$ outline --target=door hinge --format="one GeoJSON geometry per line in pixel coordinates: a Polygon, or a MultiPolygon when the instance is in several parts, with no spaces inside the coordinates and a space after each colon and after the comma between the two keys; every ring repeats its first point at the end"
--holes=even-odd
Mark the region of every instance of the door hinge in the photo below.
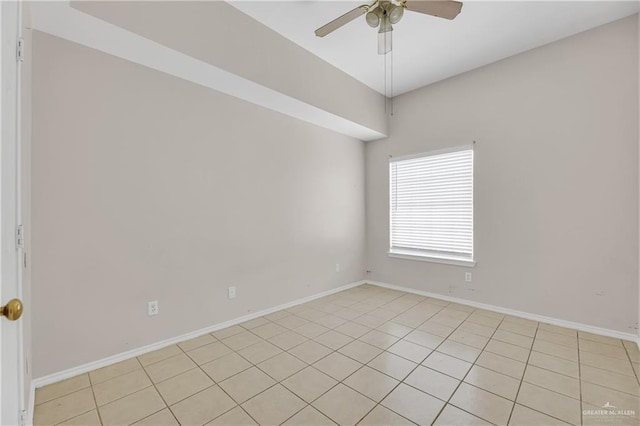
{"type": "Polygon", "coordinates": [[[25,53],[25,44],[24,39],[23,37],[19,37],[17,41],[17,52],[16,50],[17,57],[17,61],[22,62],[24,61],[25,53]]]}
{"type": "Polygon", "coordinates": [[[27,423],[27,412],[26,410],[23,410],[19,411],[19,422],[20,426],[25,426],[27,423]]]}
{"type": "Polygon", "coordinates": [[[24,229],[23,225],[19,225],[16,229],[16,249],[20,249],[24,248],[24,229]]]}

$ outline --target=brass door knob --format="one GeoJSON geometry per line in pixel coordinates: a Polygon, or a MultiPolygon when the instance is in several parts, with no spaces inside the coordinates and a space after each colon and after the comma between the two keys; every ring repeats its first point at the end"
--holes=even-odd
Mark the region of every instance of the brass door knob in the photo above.
{"type": "Polygon", "coordinates": [[[12,299],[4,306],[0,307],[0,316],[5,316],[8,320],[14,321],[20,318],[23,312],[23,306],[22,302],[18,299],[12,299]]]}

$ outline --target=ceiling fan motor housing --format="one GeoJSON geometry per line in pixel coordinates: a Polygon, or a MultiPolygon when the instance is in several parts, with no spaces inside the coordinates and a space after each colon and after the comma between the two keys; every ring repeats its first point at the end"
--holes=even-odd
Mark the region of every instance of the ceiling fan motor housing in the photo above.
{"type": "Polygon", "coordinates": [[[382,33],[393,30],[390,26],[386,25],[386,23],[395,24],[400,21],[403,15],[404,9],[403,5],[394,3],[393,1],[384,0],[377,3],[374,8],[369,10],[365,17],[368,25],[374,29],[382,24],[385,28],[380,28],[382,33]]]}

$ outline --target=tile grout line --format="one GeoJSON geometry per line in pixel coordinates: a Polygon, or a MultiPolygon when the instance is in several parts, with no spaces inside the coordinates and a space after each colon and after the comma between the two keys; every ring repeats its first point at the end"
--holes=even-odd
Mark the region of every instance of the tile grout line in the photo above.
{"type": "Polygon", "coordinates": [[[540,327],[540,323],[538,321],[536,324],[536,328],[529,353],[527,357],[527,361],[525,363],[525,369],[524,371],[514,398],[514,405],[513,405],[507,421],[508,425],[511,420],[520,391],[522,387],[527,370],[529,366],[529,361],[531,357],[531,353],[533,352],[533,348],[539,327],[540,327]]]}
{"type": "MultiPolygon", "coordinates": [[[[56,425],[60,425],[64,423],[82,416],[94,410],[96,411],[101,424],[102,424],[99,413],[98,409],[97,404],[95,401],[95,395],[93,395],[93,389],[92,391],[92,395],[94,400],[94,404],[96,404],[96,407],[92,409],[86,411],[73,416],[69,418],[66,418],[54,424],[56,425]]],[[[87,388],[82,388],[77,391],[73,392],[72,393],[74,393],[82,390],[89,389],[87,388]]],[[[71,394],[63,395],[66,396],[72,394],[70,393],[71,394]]],[[[58,399],[57,397],[53,400],[58,399]]]]}
{"type": "MultiPolygon", "coordinates": [[[[473,309],[472,311],[459,310],[454,308],[450,308],[459,311],[468,313],[464,320],[463,320],[445,337],[437,336],[443,338],[442,342],[437,345],[435,349],[424,347],[432,351],[420,362],[416,363],[416,367],[415,367],[390,391],[380,400],[382,401],[398,387],[403,384],[427,395],[434,397],[434,396],[428,393],[416,388],[413,386],[405,382],[406,378],[408,378],[412,373],[418,369],[427,358],[437,351],[437,348],[441,346],[447,339],[450,336],[461,327],[464,323],[473,313],[477,311],[477,309],[473,309]]],[[[452,305],[452,303],[448,303],[445,305],[438,305],[442,308],[432,314],[425,320],[416,327],[415,328],[409,327],[414,331],[418,330],[418,328],[438,314],[440,313],[448,307],[452,305]]],[[[438,414],[434,419],[434,423],[441,413],[448,404],[450,399],[463,381],[466,374],[465,375],[447,401],[444,401],[445,403],[442,408],[438,413],[438,414]]],[[[406,418],[392,409],[385,406],[378,402],[365,416],[365,417],[378,406],[380,405],[384,408],[404,418],[406,418]]],[[[411,333],[411,332],[405,335],[401,340],[405,337],[411,333]]],[[[416,343],[413,343],[419,346],[423,346],[416,343]]],[[[403,356],[397,355],[398,356],[405,359],[403,356]]],[[[448,355],[454,358],[459,359],[459,358],[448,355]]],[[[437,399],[443,401],[442,399],[435,397],[437,399]]],[[[428,297],[422,301],[429,299],[428,297]]],[[[363,417],[360,421],[361,421],[365,418],[363,417]]],[[[494,330],[494,334],[497,329],[494,330]]],[[[461,360],[467,362],[469,361],[461,360]]],[[[424,366],[422,367],[429,368],[424,366]]],[[[438,373],[445,374],[440,372],[438,373]]],[[[412,362],[414,361],[408,360],[412,362]]],[[[459,379],[453,378],[457,380],[459,379]]],[[[432,333],[427,333],[430,334],[432,333]]],[[[349,385],[344,385],[347,386],[349,385]]]]}
{"type": "MultiPolygon", "coordinates": [[[[95,405],[95,409],[98,416],[98,419],[101,425],[105,424],[104,423],[102,419],[102,415],[101,415],[95,394],[95,391],[93,385],[93,380],[92,382],[91,377],[88,372],[87,374],[90,385],[91,390],[95,405]]],[[[137,359],[135,360],[139,363],[137,359]]]]}
{"type": "MultiPolygon", "coordinates": [[[[95,395],[94,385],[98,385],[109,381],[137,371],[139,369],[135,369],[115,376],[107,380],[105,380],[99,383],[94,384],[89,373],[88,372],[89,380],[91,384],[92,393],[94,397],[94,401],[96,405],[96,410],[101,425],[105,424],[102,419],[102,415],[100,411],[100,407],[97,402],[95,395]]],[[[144,388],[139,390],[115,399],[103,405],[104,406],[110,404],[114,402],[122,399],[128,396],[150,387],[149,385],[144,388]]],[[[144,368],[137,357],[134,357],[138,365],[144,372],[146,374],[144,368]]]]}
{"type": "MultiPolygon", "coordinates": [[[[315,410],[319,412],[333,422],[337,424],[340,423],[331,418],[328,414],[321,411],[314,407],[312,403],[316,401],[336,387],[341,384],[370,400],[372,399],[365,395],[343,383],[347,379],[361,369],[366,365],[361,363],[357,360],[353,360],[363,365],[357,369],[346,377],[341,380],[337,380],[336,383],[324,392],[319,395],[310,402],[309,403],[298,395],[292,390],[286,387],[286,385],[280,384],[287,389],[299,398],[303,400],[307,405],[284,421],[283,423],[287,421],[308,406],[312,407],[315,410]]],[[[334,377],[328,375],[322,371],[313,366],[314,364],[336,352],[341,355],[348,357],[350,359],[354,359],[337,351],[342,348],[359,339],[355,339],[350,336],[347,337],[352,338],[352,341],[334,350],[331,347],[332,352],[321,358],[317,360],[312,364],[308,364],[308,367],[311,367],[333,379],[336,380],[334,377]]],[[[361,418],[355,424],[359,423],[371,410],[370,410],[361,418]]],[[[376,401],[372,400],[375,403],[372,411],[377,405],[376,401]]],[[[317,343],[322,345],[322,344],[312,339],[309,339],[317,343]]],[[[392,299],[395,300],[403,296],[392,299]]],[[[298,373],[294,373],[293,375],[289,376],[290,377],[298,373]]],[[[394,318],[401,314],[397,314],[394,318]]],[[[368,313],[362,313],[364,314],[360,316],[364,315],[368,313]]],[[[350,323],[352,321],[346,320],[350,323]]],[[[335,327],[334,329],[329,329],[335,331],[335,327]]],[[[390,320],[384,321],[389,322],[390,320]]],[[[357,323],[361,325],[363,324],[357,323]]],[[[375,329],[369,331],[376,330],[375,329]]],[[[358,318],[360,317],[355,317],[358,318]]],[[[369,332],[365,333],[366,334],[369,332]]]]}
{"type": "MultiPolygon", "coordinates": [[[[542,352],[539,350],[533,350],[531,351],[563,361],[568,362],[576,362],[569,359],[557,356],[546,352],[542,352]]],[[[635,372],[633,376],[618,372],[586,364],[589,367],[608,373],[612,373],[617,374],[628,377],[636,377],[635,372]]],[[[544,369],[564,376],[576,379],[577,378],[557,371],[551,370],[547,368],[538,366],[534,364],[531,364],[538,368],[544,369]]],[[[625,362],[627,360],[622,360],[617,358],[609,357],[605,355],[601,355],[590,351],[586,351],[582,349],[583,352],[588,352],[588,353],[606,357],[608,359],[609,359],[621,362],[625,362]]],[[[577,349],[569,346],[559,345],[566,348],[577,349]]],[[[547,343],[552,343],[550,342],[544,341],[547,343]]]]}
{"type": "Polygon", "coordinates": [[[631,365],[631,368],[634,373],[634,374],[639,385],[640,385],[640,378],[638,374],[639,374],[633,366],[633,361],[631,358],[630,351],[629,350],[623,342],[623,346],[628,359],[631,365]]]}
{"type": "MultiPolygon", "coordinates": [[[[39,406],[50,402],[63,397],[68,396],[72,394],[91,387],[91,382],[89,378],[88,377],[89,383],[89,385],[75,389],[74,390],[65,392],[58,395],[56,397],[43,402],[40,402],[36,404],[34,402],[34,409],[39,406]]],[[[86,375],[88,376],[88,373],[83,373],[60,382],[58,382],[51,385],[53,385],[64,382],[64,381],[73,379],[86,375]]]]}
{"type": "MultiPolygon", "coordinates": [[[[165,405],[165,407],[141,419],[136,420],[134,423],[156,414],[164,409],[168,409],[174,419],[178,421],[175,415],[167,402],[164,397],[158,389],[156,385],[145,368],[137,357],[136,358],[142,367],[142,369],[147,377],[151,383],[154,389],[165,405]]],[[[176,345],[180,349],[184,354],[184,352],[180,346],[176,345]]],[[[152,363],[148,365],[153,365],[152,363]]],[[[171,377],[172,378],[178,375],[171,377]]],[[[166,379],[169,380],[170,378],[166,379]]]]}
{"type": "MultiPolygon", "coordinates": [[[[619,371],[615,371],[610,369],[602,368],[588,364],[583,362],[583,364],[587,367],[599,370],[605,372],[609,374],[615,374],[627,377],[633,378],[637,377],[634,371],[633,366],[630,362],[629,364],[629,368],[630,367],[633,373],[634,374],[626,374],[619,371]]],[[[606,358],[624,363],[627,361],[614,358],[608,357],[606,358]]],[[[591,353],[587,351],[586,351],[582,351],[584,352],[591,353]]]]}
{"type": "MultiPolygon", "coordinates": [[[[97,411],[97,407],[96,409],[92,409],[85,412],[83,412],[70,418],[65,419],[60,421],[60,422],[55,423],[56,426],[61,425],[66,422],[71,421],[88,413],[95,410],[97,411]]],[[[103,422],[99,423],[102,424],[102,423],[103,422]]]]}
{"type": "MultiPolygon", "coordinates": [[[[137,393],[152,387],[154,385],[152,384],[144,387],[135,391],[119,397],[112,400],[107,403],[100,405],[98,405],[96,400],[96,407],[95,409],[98,413],[102,424],[102,422],[99,408],[114,403],[130,396],[137,393]]],[[[133,373],[139,370],[135,370],[133,371],[125,374],[133,373]]],[[[105,383],[103,382],[102,382],[98,384],[105,383]]],[[[120,377],[122,376],[118,376],[116,377],[120,377]]],[[[93,387],[92,390],[93,392],[93,387]]]]}
{"type": "MultiPolygon", "coordinates": [[[[581,407],[582,405],[582,400],[581,393],[579,399],[557,391],[553,389],[542,386],[542,385],[526,382],[527,384],[561,396],[567,397],[580,402],[581,407]]],[[[528,359],[526,366],[532,365],[534,367],[573,379],[579,381],[579,387],[581,382],[580,373],[578,378],[570,376],[540,367],[530,364],[528,359]]],[[[527,405],[521,404],[531,410],[545,415],[566,423],[568,422],[555,416],[550,413],[544,412],[536,408],[533,408],[527,405]]],[[[530,352],[535,352],[550,356],[554,358],[569,362],[573,362],[574,361],[559,357],[552,354],[532,350],[530,352]]],[[[577,342],[578,347],[575,348],[578,354],[578,360],[576,363],[580,372],[579,351],[579,346],[577,342]]],[[[550,343],[569,348],[574,349],[572,346],[567,346],[556,343],[543,340],[545,342],[550,343]]],[[[577,341],[580,341],[576,329],[576,333],[575,337],[577,341]]],[[[537,338],[537,329],[536,331],[536,336],[534,339],[534,344],[537,338]]],[[[525,382],[523,377],[521,384],[525,382]]],[[[581,418],[581,425],[582,423],[582,416],[581,418]]],[[[544,324],[543,322],[538,324],[544,324]]]]}
{"type": "MultiPolygon", "coordinates": [[[[289,417],[289,418],[285,419],[285,422],[292,417],[304,409],[308,406],[312,406],[315,409],[312,405],[298,395],[279,381],[276,381],[275,383],[267,388],[260,392],[243,402],[244,403],[256,397],[279,384],[289,391],[304,402],[306,405],[304,406],[289,417]]],[[[338,351],[337,350],[337,349],[335,350],[331,348],[327,348],[333,350],[325,356],[317,360],[312,364],[307,364],[306,361],[302,360],[301,361],[308,365],[307,366],[307,367],[312,366],[312,365],[338,351]]],[[[318,399],[342,382],[338,381],[336,384],[313,400],[312,402],[318,399]]],[[[222,388],[223,387],[218,385],[234,402],[246,412],[241,405],[234,398],[227,394],[227,392],[222,388]]],[[[252,367],[255,367],[262,371],[259,367],[251,362],[252,361],[246,360],[251,363],[252,367]]],[[[316,343],[326,347],[326,346],[312,339],[308,339],[308,340],[312,340],[316,343]]],[[[305,343],[307,342],[301,342],[300,344],[295,346],[290,349],[292,349],[305,343]]],[[[253,418],[247,411],[247,414],[255,421],[259,424],[256,420],[257,419],[253,418]]],[[[329,329],[329,331],[328,331],[319,335],[315,337],[317,337],[330,331],[335,330],[333,329],[329,329]]],[[[299,316],[294,313],[291,313],[291,315],[295,315],[299,318],[304,318],[299,316]]],[[[350,343],[348,343],[338,348],[339,349],[343,347],[350,343]]],[[[310,321],[308,322],[312,322],[315,324],[319,324],[314,321],[310,321]]],[[[233,352],[238,353],[231,348],[230,348],[233,352]]],[[[247,371],[250,367],[242,371],[247,371]]],[[[328,417],[325,413],[321,413],[327,417],[328,417]]],[[[295,355],[291,353],[291,355],[295,357],[295,355]]],[[[289,331],[294,331],[291,329],[289,329],[289,331]]],[[[325,375],[327,373],[321,372],[325,375]]],[[[297,372],[293,374],[291,375],[297,374],[297,372]]],[[[235,373],[237,374],[235,375],[239,374],[241,373],[235,373]]],[[[234,376],[231,376],[228,378],[232,377],[234,376]]],[[[296,358],[301,359],[297,357],[296,357],[296,358]]],[[[226,380],[229,378],[224,379],[226,380]]],[[[216,417],[217,418],[221,416],[216,417]]],[[[398,296],[401,297],[403,296],[398,296]]],[[[249,331],[251,330],[246,330],[249,331]]],[[[233,336],[228,336],[231,337],[233,336]]],[[[251,346],[253,345],[248,345],[251,346]]],[[[284,351],[287,352],[289,351],[284,351]]],[[[225,413],[221,414],[222,415],[225,413]]]]}
{"type": "MultiPolygon", "coordinates": [[[[144,368],[136,357],[135,358],[139,365],[141,369],[135,369],[119,375],[113,377],[109,379],[96,384],[99,385],[128,374],[134,373],[140,370],[142,370],[149,379],[151,384],[144,387],[135,391],[119,397],[112,400],[102,405],[98,405],[95,395],[94,384],[91,385],[92,392],[94,396],[94,400],[96,405],[96,410],[98,414],[99,418],[101,424],[104,424],[100,411],[100,407],[103,407],[121,400],[132,395],[154,386],[153,382],[149,376],[144,368]]],[[[162,409],[161,409],[149,415],[153,415],[162,410],[162,409]]],[[[163,409],[167,407],[165,401],[165,406],[163,409]]],[[[158,391],[159,396],[162,397],[158,391]]],[[[135,421],[143,420],[139,419],[135,421]]],[[[145,418],[149,416],[145,416],[145,418]]]]}
{"type": "MultiPolygon", "coordinates": [[[[241,406],[241,404],[236,401],[215,379],[207,374],[202,368],[200,364],[199,364],[189,356],[189,354],[180,347],[179,347],[187,357],[189,357],[204,374],[212,380],[214,384],[191,395],[181,400],[183,401],[196,395],[204,391],[213,387],[213,386],[217,386],[223,393],[229,397],[231,401],[233,401],[236,405],[214,417],[206,422],[208,423],[224,415],[239,406],[256,424],[260,424],[241,406]]],[[[234,350],[228,346],[222,341],[224,339],[219,339],[212,335],[213,337],[217,339],[217,342],[219,342],[225,347],[232,351],[230,352],[236,354],[244,359],[244,358],[234,350]]],[[[248,368],[241,371],[233,375],[226,378],[222,381],[226,380],[247,370],[252,367],[248,367],[248,368]]],[[[180,424],[178,420],[170,406],[167,406],[170,411],[176,420],[180,424]]],[[[227,355],[226,354],[209,361],[205,364],[212,362],[223,357],[227,355]]],[[[245,331],[249,332],[251,331],[244,327],[245,331]]],[[[247,360],[252,366],[255,366],[251,362],[247,360]]],[[[236,336],[242,332],[235,334],[236,336]]],[[[239,323],[238,326],[242,326],[239,323]]],[[[233,335],[227,337],[233,337],[233,335]]],[[[261,318],[263,317],[258,317],[261,318]]],[[[253,345],[248,345],[251,346],[253,345]]]]}
{"type": "MultiPolygon", "coordinates": [[[[37,404],[34,404],[34,409],[40,406],[61,398],[65,397],[77,392],[87,389],[91,387],[91,382],[89,379],[89,385],[64,393],[60,394],[54,398],[51,399],[37,404]]],[[[79,375],[78,375],[71,378],[70,379],[76,378],[89,373],[84,373],[79,375]]],[[[60,383],[62,382],[57,382],[60,383]]]]}
{"type": "MultiPolygon", "coordinates": [[[[362,366],[337,383],[337,384],[330,389],[325,392],[325,394],[340,384],[347,387],[347,388],[351,389],[364,397],[374,402],[374,406],[369,410],[356,422],[355,423],[356,425],[360,423],[367,416],[378,406],[381,405],[380,402],[373,400],[367,396],[363,394],[357,390],[352,388],[343,382],[350,377],[365,366],[367,366],[367,364],[363,364],[362,366]]],[[[391,389],[381,400],[382,401],[383,400],[391,393],[402,383],[404,379],[397,382],[399,383],[391,389]]],[[[396,314],[395,316],[384,322],[392,322],[391,320],[401,315],[407,311],[405,310],[404,312],[396,314]]],[[[417,363],[416,367],[413,368],[410,373],[409,372],[405,378],[409,375],[421,364],[417,363]]],[[[412,308],[418,305],[423,301],[427,299],[426,298],[421,301],[411,306],[411,308],[412,308]]],[[[407,418],[394,411],[389,409],[389,410],[402,417],[407,418]]],[[[441,312],[440,311],[445,308],[443,307],[437,312],[441,312]]],[[[324,395],[324,394],[314,400],[314,401],[318,399],[324,395]]],[[[434,314],[429,317],[429,318],[436,314],[434,312],[434,314]]],[[[395,300],[399,298],[403,296],[401,296],[393,300],[395,300]]],[[[401,358],[406,359],[406,358],[400,356],[401,358]]],[[[402,341],[403,338],[398,339],[402,341]]],[[[382,351],[386,353],[386,350],[382,351]]],[[[389,408],[382,406],[387,409],[389,408]]],[[[409,334],[411,333],[407,333],[407,335],[409,334]]],[[[397,343],[396,341],[394,344],[397,343]]],[[[376,357],[379,356],[378,354],[376,357]]],[[[351,359],[353,358],[348,357],[351,359]]],[[[355,360],[358,362],[360,361],[355,360]]],[[[349,357],[346,355],[345,355],[345,356],[349,357]]]]}
{"type": "MultiPolygon", "coordinates": [[[[471,365],[471,366],[460,380],[458,384],[449,397],[435,418],[432,424],[438,419],[446,407],[447,405],[451,405],[476,417],[484,420],[492,424],[492,422],[482,418],[476,414],[470,413],[467,411],[450,403],[451,400],[458,390],[463,383],[465,379],[471,370],[476,364],[476,362],[480,355],[479,354],[471,365]]],[[[496,327],[494,331],[485,344],[482,349],[480,353],[481,354],[489,343],[497,331],[500,326],[504,321],[505,315],[502,315],[502,318],[496,327]]],[[[474,313],[477,309],[473,311],[468,315],[465,321],[474,313]]]]}
{"type": "MultiPolygon", "coordinates": [[[[207,387],[187,396],[187,397],[175,402],[172,405],[179,403],[191,397],[207,390],[217,385],[220,387],[214,379],[207,375],[197,362],[191,358],[188,354],[179,344],[175,344],[182,353],[188,357],[196,366],[196,367],[187,370],[173,376],[167,378],[158,383],[162,383],[168,380],[170,380],[192,370],[199,369],[208,377],[213,381],[213,385],[207,386],[207,387]]],[[[144,366],[142,366],[145,373],[151,382],[156,391],[165,404],[164,408],[143,418],[137,421],[145,419],[152,416],[165,409],[168,409],[174,419],[179,423],[179,422],[172,410],[170,405],[169,405],[164,397],[157,387],[155,383],[149,375],[144,366]]],[[[213,335],[216,341],[193,348],[190,350],[195,350],[210,344],[218,342],[223,343],[213,335]]],[[[169,357],[154,363],[148,364],[148,366],[156,364],[172,357],[169,357]]],[[[224,415],[227,411],[226,411],[220,415],[224,415]]],[[[206,333],[210,335],[212,333],[206,333]]],[[[179,356],[179,354],[174,356],[179,356]]],[[[198,336],[197,338],[202,336],[198,336]]],[[[225,347],[227,346],[223,344],[225,347]]]]}
{"type": "MultiPolygon", "coordinates": [[[[341,380],[337,380],[337,382],[332,386],[324,392],[312,400],[309,404],[311,406],[315,409],[317,410],[312,404],[314,402],[320,399],[321,398],[333,389],[337,387],[337,386],[341,384],[346,387],[353,390],[354,391],[360,395],[361,395],[375,403],[371,410],[367,411],[355,424],[357,424],[363,420],[372,410],[376,408],[379,403],[358,391],[357,390],[350,387],[346,384],[345,385],[344,380],[348,379],[350,377],[365,366],[368,364],[363,364],[359,361],[357,360],[353,360],[363,365],[357,369],[353,372],[345,377],[341,380]]],[[[337,351],[343,347],[346,346],[354,341],[358,340],[359,339],[354,339],[350,342],[344,345],[323,357],[314,362],[314,364],[327,357],[336,352],[339,354],[349,358],[350,359],[354,359],[337,351]]],[[[336,421],[330,417],[329,416],[329,415],[318,410],[321,413],[332,421],[333,421],[337,424],[339,424],[340,423],[336,421]]],[[[327,375],[325,372],[324,372],[320,370],[315,367],[312,367],[319,371],[323,374],[327,375]]],[[[389,303],[391,303],[391,301],[396,300],[402,297],[403,296],[400,296],[388,302],[389,303]]],[[[402,314],[403,313],[398,313],[398,314],[391,318],[395,318],[398,316],[402,314]]],[[[377,330],[377,328],[375,328],[364,334],[366,334],[373,330],[377,330]]],[[[420,303],[421,302],[419,302],[411,306],[413,307],[420,303]]],[[[336,380],[334,377],[328,375],[328,376],[335,380],[336,380]]],[[[386,321],[385,322],[385,323],[391,321],[391,319],[386,321]]],[[[387,350],[383,350],[384,353],[387,350]]],[[[310,366],[313,366],[313,364],[310,364],[310,366]]],[[[393,391],[393,389],[389,392],[389,393],[393,391]]],[[[291,390],[294,394],[296,393],[291,390]]],[[[357,323],[358,324],[362,325],[363,324],[357,323]]],[[[398,385],[401,383],[400,381],[398,385]]],[[[315,342],[318,343],[320,342],[315,342]]]]}
{"type": "MultiPolygon", "coordinates": [[[[359,361],[357,360],[353,360],[356,362],[363,365],[357,369],[353,372],[341,380],[337,380],[336,383],[324,392],[319,395],[311,401],[308,405],[320,412],[326,417],[335,422],[329,415],[318,410],[312,405],[313,403],[314,402],[321,398],[326,394],[336,387],[341,384],[346,387],[350,389],[375,403],[373,408],[366,413],[365,413],[363,417],[356,422],[356,424],[358,423],[372,411],[378,404],[375,400],[373,400],[367,396],[343,383],[344,381],[345,380],[354,374],[368,364],[363,364],[359,361]]],[[[321,358],[315,361],[314,362],[313,364],[309,364],[309,367],[310,366],[317,370],[321,373],[327,375],[327,374],[313,366],[314,364],[336,352],[341,355],[349,358],[350,359],[354,359],[352,358],[337,351],[342,348],[355,341],[359,339],[353,339],[352,337],[352,341],[334,350],[331,348],[328,349],[332,349],[332,352],[321,358]]],[[[383,306],[387,304],[387,303],[391,303],[392,301],[400,298],[404,296],[401,295],[382,305],[380,306],[383,306]]],[[[299,395],[295,394],[296,393],[292,390],[286,387],[286,385],[282,384],[286,389],[290,390],[293,394],[302,399],[299,395]]],[[[403,313],[399,313],[393,317],[391,318],[395,318],[403,313]]],[[[422,302],[417,302],[416,304],[412,305],[412,307],[416,306],[418,304],[422,302]]],[[[336,380],[334,377],[328,375],[328,377],[330,377],[335,380],[336,380]]],[[[383,324],[390,321],[391,320],[386,320],[383,324]]],[[[310,339],[319,344],[321,344],[321,343],[314,341],[316,340],[310,339]]],[[[375,328],[368,331],[376,330],[376,328],[375,328]]],[[[360,316],[362,316],[368,313],[364,313],[360,316]]],[[[365,326],[362,324],[358,323],[357,324],[365,326]]],[[[329,329],[332,330],[336,330],[334,329],[329,329]]],[[[370,327],[364,326],[368,328],[370,327]]],[[[374,309],[371,310],[375,310],[375,307],[374,309]]],[[[351,339],[351,336],[347,336],[350,337],[351,339]]],[[[365,333],[366,334],[369,332],[365,333]]],[[[367,342],[362,342],[365,343],[367,342]]]]}
{"type": "Polygon", "coordinates": [[[583,425],[584,423],[584,414],[583,416],[584,406],[582,388],[581,364],[580,359],[580,339],[578,333],[577,344],[578,369],[578,382],[579,386],[580,404],[580,424],[583,425]]]}
{"type": "MultiPolygon", "coordinates": [[[[403,381],[408,377],[416,370],[421,366],[421,362],[423,362],[434,352],[435,352],[435,349],[428,348],[426,348],[431,350],[431,351],[422,361],[418,363],[416,363],[416,365],[403,379],[398,381],[398,385],[397,383],[390,391],[386,393],[384,397],[381,398],[379,402],[374,400],[375,404],[375,405],[360,418],[356,424],[357,425],[358,424],[376,408],[379,406],[381,406],[386,409],[392,412],[401,417],[406,418],[406,417],[387,407],[381,404],[381,402],[385,399],[402,384],[404,384],[407,386],[411,386],[407,384],[403,381]]],[[[413,331],[409,332],[405,336],[401,338],[396,342],[394,344],[401,340],[402,340],[408,335],[417,330],[417,327],[419,327],[430,319],[438,313],[439,313],[446,308],[450,304],[446,304],[448,305],[442,306],[439,310],[435,312],[431,315],[425,320],[419,324],[416,328],[412,328],[413,331]]],[[[429,298],[427,298],[417,304],[412,306],[413,307],[417,306],[418,305],[428,299],[429,298]]],[[[399,355],[393,354],[400,357],[404,359],[408,359],[399,355]]],[[[399,313],[399,314],[392,318],[395,318],[403,313],[399,313]]],[[[386,322],[392,322],[391,319],[386,322]]],[[[346,380],[348,377],[352,376],[351,375],[344,379],[346,380]]],[[[388,351],[384,350],[383,353],[388,351]]],[[[412,362],[414,362],[411,360],[407,360],[412,362]]],[[[345,386],[347,386],[348,387],[349,386],[345,384],[345,386]]],[[[412,420],[408,419],[406,419],[410,421],[412,420]]],[[[442,340],[444,341],[446,338],[442,340]]],[[[421,346],[423,345],[419,345],[417,346],[421,346]]],[[[376,357],[379,356],[378,354],[376,357]]],[[[367,365],[369,364],[364,364],[367,365]]]]}

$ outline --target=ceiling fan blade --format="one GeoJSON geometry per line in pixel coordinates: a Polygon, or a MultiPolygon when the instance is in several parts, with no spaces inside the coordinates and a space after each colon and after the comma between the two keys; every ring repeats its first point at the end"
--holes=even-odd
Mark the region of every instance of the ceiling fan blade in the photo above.
{"type": "Polygon", "coordinates": [[[426,14],[451,20],[455,18],[460,12],[463,5],[461,2],[448,0],[407,0],[405,4],[408,10],[426,14]]]}
{"type": "Polygon", "coordinates": [[[319,28],[315,32],[316,36],[323,37],[332,32],[367,12],[368,6],[366,5],[361,5],[337,18],[325,25],[319,28]]]}

